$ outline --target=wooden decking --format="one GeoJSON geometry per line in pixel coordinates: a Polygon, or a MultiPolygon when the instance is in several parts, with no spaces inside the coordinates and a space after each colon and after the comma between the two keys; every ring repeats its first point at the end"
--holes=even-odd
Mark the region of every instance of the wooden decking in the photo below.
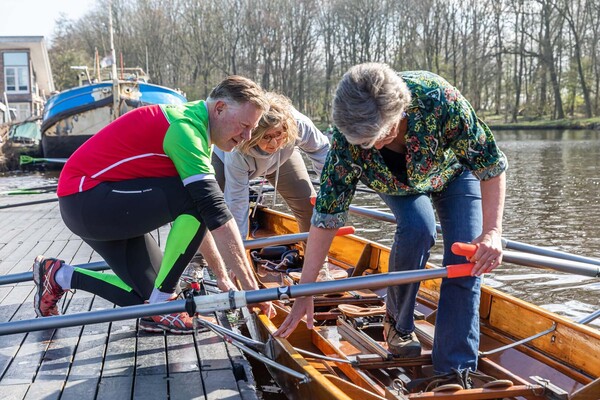
{"type": "MultiPolygon", "coordinates": [[[[137,321],[131,320],[53,330],[0,336],[0,398],[5,399],[145,399],[256,399],[257,395],[249,364],[237,348],[224,342],[211,332],[197,335],[148,334],[137,330],[137,321]]],[[[73,265],[101,260],[80,238],[72,233],[62,224],[57,202],[16,208],[0,209],[0,275],[28,272],[36,255],[42,254],[63,259],[73,265]]],[[[34,293],[33,281],[16,284],[0,286],[0,322],[36,318],[32,305],[34,293]]],[[[113,307],[114,305],[101,298],[82,291],[78,291],[65,300],[66,314],[113,307]]],[[[30,196],[0,196],[0,205],[49,198],[53,195],[30,196]]],[[[158,231],[163,243],[168,226],[158,231]]]]}

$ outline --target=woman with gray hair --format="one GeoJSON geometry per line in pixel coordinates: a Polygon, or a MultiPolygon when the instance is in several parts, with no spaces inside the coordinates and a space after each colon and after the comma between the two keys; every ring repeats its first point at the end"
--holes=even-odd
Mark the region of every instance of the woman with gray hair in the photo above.
{"type": "MultiPolygon", "coordinates": [[[[337,88],[333,104],[334,132],[332,146],[324,169],[307,245],[301,283],[312,282],[338,228],[345,225],[350,204],[359,180],[376,191],[393,212],[397,225],[389,261],[389,271],[404,271],[424,268],[436,239],[436,211],[444,233],[444,266],[463,263],[465,259],[450,252],[453,242],[471,242],[480,245],[471,260],[475,265],[471,277],[442,280],[432,355],[434,372],[443,376],[437,382],[453,382],[467,389],[470,385],[468,374],[476,371],[479,340],[480,275],[497,267],[502,261],[501,239],[507,159],[497,146],[491,131],[477,116],[469,103],[458,90],[441,77],[427,71],[395,72],[386,64],[368,63],[352,67],[343,77],[337,88]]],[[[414,331],[414,311],[419,284],[388,287],[384,332],[389,350],[398,357],[417,357],[422,350],[414,331]]],[[[311,297],[295,301],[290,315],[275,334],[288,337],[303,316],[307,314],[308,326],[312,325],[313,305],[311,297]]]]}

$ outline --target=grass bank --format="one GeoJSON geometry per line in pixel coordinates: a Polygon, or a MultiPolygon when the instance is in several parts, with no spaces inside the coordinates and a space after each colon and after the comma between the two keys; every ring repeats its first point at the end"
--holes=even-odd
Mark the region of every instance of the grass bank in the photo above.
{"type": "MultiPolygon", "coordinates": [[[[600,117],[590,118],[567,118],[558,120],[554,120],[539,118],[525,117],[519,116],[516,123],[505,122],[505,115],[485,115],[478,115],[491,128],[495,130],[540,130],[583,129],[600,130],[600,117]]],[[[325,131],[329,126],[329,122],[319,122],[315,121],[315,125],[322,131],[325,131]]]]}
{"type": "Polygon", "coordinates": [[[496,130],[521,130],[568,129],[583,129],[600,130],[600,117],[588,118],[568,118],[557,120],[553,120],[540,118],[522,117],[518,117],[515,123],[509,122],[505,122],[503,115],[489,115],[481,118],[493,129],[496,130]]]}

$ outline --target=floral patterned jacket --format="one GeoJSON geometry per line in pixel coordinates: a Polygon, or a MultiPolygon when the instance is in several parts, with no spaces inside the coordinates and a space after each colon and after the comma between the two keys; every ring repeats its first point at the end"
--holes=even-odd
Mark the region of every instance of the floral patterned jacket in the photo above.
{"type": "Polygon", "coordinates": [[[466,169],[470,170],[480,181],[501,175],[508,167],[507,159],[497,146],[493,134],[487,125],[478,119],[471,105],[458,90],[438,75],[424,71],[399,72],[411,93],[412,99],[406,111],[409,126],[405,135],[407,151],[406,156],[406,179],[401,181],[391,173],[379,151],[374,148],[366,149],[348,142],[338,129],[334,128],[332,143],[322,174],[320,190],[311,222],[315,226],[325,228],[338,228],[345,225],[350,204],[359,181],[377,192],[393,195],[409,195],[443,191],[451,181],[466,169]]]}

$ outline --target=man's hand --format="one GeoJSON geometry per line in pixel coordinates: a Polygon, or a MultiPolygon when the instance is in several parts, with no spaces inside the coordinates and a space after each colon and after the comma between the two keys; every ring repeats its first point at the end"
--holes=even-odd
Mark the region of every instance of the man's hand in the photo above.
{"type": "Polygon", "coordinates": [[[217,285],[219,289],[223,292],[227,292],[230,290],[237,291],[239,290],[233,281],[226,275],[220,279],[217,279],[217,285]]]}
{"type": "Polygon", "coordinates": [[[295,329],[300,321],[306,316],[306,322],[309,329],[313,329],[313,320],[314,308],[312,295],[308,297],[302,297],[296,299],[289,315],[273,335],[276,336],[288,337],[295,329]]]}

